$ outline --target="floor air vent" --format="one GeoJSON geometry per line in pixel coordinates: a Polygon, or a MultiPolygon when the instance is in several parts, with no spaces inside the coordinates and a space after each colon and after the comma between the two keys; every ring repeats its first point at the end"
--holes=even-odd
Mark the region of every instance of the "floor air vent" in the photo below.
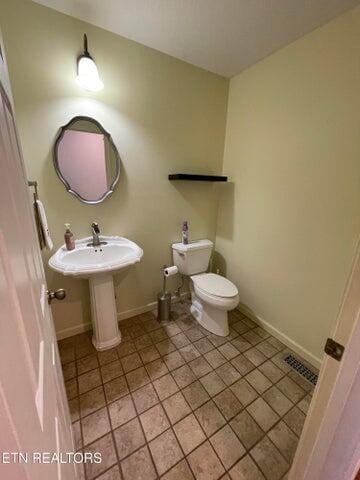
{"type": "Polygon", "coordinates": [[[286,354],[283,358],[284,362],[288,364],[289,366],[313,385],[316,385],[318,379],[318,375],[312,371],[293,355],[291,354],[286,354]]]}

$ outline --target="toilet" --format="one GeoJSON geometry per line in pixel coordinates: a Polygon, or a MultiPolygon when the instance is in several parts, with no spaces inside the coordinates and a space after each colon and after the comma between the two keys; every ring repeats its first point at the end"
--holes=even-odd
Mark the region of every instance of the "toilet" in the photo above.
{"type": "Polygon", "coordinates": [[[172,245],[174,265],[178,267],[179,273],[190,277],[191,281],[191,296],[192,300],[191,309],[191,313],[194,317],[204,328],[213,333],[220,336],[227,336],[229,332],[228,317],[227,312],[235,308],[239,304],[239,299],[237,287],[229,280],[219,275],[212,273],[206,273],[214,244],[209,240],[205,239],[192,242],[188,244],[178,243],[172,245]]]}

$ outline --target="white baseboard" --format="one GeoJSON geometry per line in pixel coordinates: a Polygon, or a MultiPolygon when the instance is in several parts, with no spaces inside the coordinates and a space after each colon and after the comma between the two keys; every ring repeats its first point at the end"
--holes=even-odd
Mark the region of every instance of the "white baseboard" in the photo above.
{"type": "MultiPolygon", "coordinates": [[[[153,310],[157,308],[157,301],[154,301],[142,306],[138,307],[118,313],[118,322],[153,310]]],[[[56,331],[56,336],[58,340],[73,336],[87,331],[92,329],[91,322],[88,323],[75,325],[75,326],[56,331]]],[[[189,292],[182,293],[180,298],[173,296],[172,300],[173,304],[181,300],[180,299],[188,296],[189,292]]]]}
{"type": "Polygon", "coordinates": [[[320,369],[322,362],[322,360],[303,347],[286,335],[266,321],[260,317],[256,315],[244,305],[240,304],[237,308],[241,313],[248,317],[260,326],[265,330],[276,338],[283,343],[292,350],[297,353],[311,364],[318,369],[320,369]]]}
{"type": "Polygon", "coordinates": [[[58,341],[59,340],[76,335],[82,333],[87,332],[85,331],[91,330],[92,326],[90,322],[88,323],[75,325],[75,326],[56,331],[56,336],[58,341]]]}

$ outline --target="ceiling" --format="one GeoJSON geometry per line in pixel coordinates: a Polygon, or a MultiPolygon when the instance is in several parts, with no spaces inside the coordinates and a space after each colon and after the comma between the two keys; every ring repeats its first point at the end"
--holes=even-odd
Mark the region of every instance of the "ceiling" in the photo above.
{"type": "Polygon", "coordinates": [[[34,0],[37,2],[168,54],[192,64],[227,77],[233,76],[275,51],[281,48],[347,10],[360,4],[360,0],[34,0]]]}

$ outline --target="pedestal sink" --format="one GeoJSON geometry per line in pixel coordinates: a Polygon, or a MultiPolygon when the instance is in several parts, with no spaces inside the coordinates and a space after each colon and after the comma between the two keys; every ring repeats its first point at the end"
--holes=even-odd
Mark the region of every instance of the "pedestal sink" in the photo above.
{"type": "Polygon", "coordinates": [[[125,238],[116,236],[106,236],[100,235],[99,240],[107,243],[96,246],[91,245],[93,238],[89,237],[75,241],[75,249],[70,251],[66,250],[65,246],[60,247],[54,255],[49,259],[49,266],[54,270],[65,275],[89,279],[93,333],[92,342],[97,350],[105,350],[118,345],[121,341],[121,335],[118,326],[113,279],[113,275],[118,271],[139,262],[143,255],[143,250],[135,243],[125,238]]]}

